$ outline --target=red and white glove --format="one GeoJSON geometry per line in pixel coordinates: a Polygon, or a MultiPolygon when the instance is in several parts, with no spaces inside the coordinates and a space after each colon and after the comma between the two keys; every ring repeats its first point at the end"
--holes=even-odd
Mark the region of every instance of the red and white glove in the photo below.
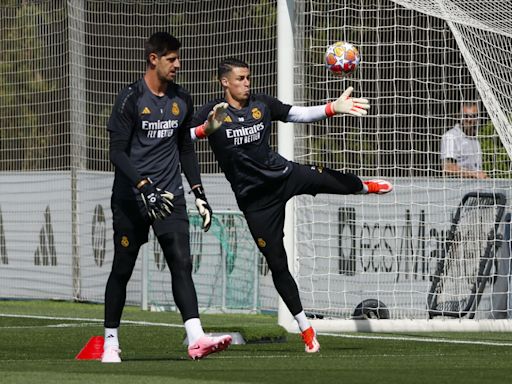
{"type": "Polygon", "coordinates": [[[224,121],[227,114],[227,108],[229,107],[229,103],[223,102],[215,105],[208,115],[207,120],[205,123],[199,126],[194,129],[195,136],[199,139],[205,138],[219,129],[224,121]]]}
{"type": "Polygon", "coordinates": [[[367,114],[367,110],[370,108],[369,101],[363,98],[354,98],[350,97],[354,87],[348,87],[339,98],[335,101],[327,104],[325,110],[327,117],[330,117],[341,113],[354,115],[355,116],[363,116],[367,114]]]}

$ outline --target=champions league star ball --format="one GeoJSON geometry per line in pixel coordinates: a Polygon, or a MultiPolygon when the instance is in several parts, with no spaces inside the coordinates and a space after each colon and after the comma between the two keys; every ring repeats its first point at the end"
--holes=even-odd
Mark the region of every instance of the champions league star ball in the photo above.
{"type": "Polygon", "coordinates": [[[357,68],[360,62],[360,55],[356,47],[350,43],[344,42],[336,42],[327,48],[325,56],[325,65],[332,74],[337,76],[344,77],[353,74],[357,68]]]}

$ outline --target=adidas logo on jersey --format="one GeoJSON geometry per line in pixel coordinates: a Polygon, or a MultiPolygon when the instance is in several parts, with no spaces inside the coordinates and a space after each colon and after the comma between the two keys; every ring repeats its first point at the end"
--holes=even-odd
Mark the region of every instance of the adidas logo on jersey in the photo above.
{"type": "Polygon", "coordinates": [[[151,112],[149,108],[148,107],[144,107],[143,111],[142,109],[141,115],[144,115],[151,114],[151,112]]]}

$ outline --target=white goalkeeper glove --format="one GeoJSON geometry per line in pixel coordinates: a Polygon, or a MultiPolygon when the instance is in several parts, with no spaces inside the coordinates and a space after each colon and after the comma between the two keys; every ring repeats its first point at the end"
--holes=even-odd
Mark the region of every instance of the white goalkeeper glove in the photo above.
{"type": "Polygon", "coordinates": [[[205,123],[199,126],[194,129],[195,136],[200,139],[206,137],[215,132],[220,128],[226,117],[229,104],[225,102],[222,102],[215,105],[208,115],[207,120],[205,123]]]}
{"type": "Polygon", "coordinates": [[[354,87],[349,86],[337,100],[333,102],[326,105],[326,114],[328,118],[336,114],[342,114],[340,113],[350,114],[356,116],[363,116],[367,114],[367,110],[370,108],[369,101],[363,98],[354,98],[350,97],[354,87]]]}
{"type": "Polygon", "coordinates": [[[199,213],[203,220],[203,228],[206,233],[211,225],[212,214],[212,210],[207,200],[202,186],[198,186],[192,190],[196,198],[195,203],[199,213]]]}

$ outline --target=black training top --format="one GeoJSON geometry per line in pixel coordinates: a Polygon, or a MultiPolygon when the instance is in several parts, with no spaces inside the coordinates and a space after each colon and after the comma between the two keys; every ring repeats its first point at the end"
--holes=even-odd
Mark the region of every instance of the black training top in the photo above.
{"type": "MultiPolygon", "coordinates": [[[[292,169],[288,160],[272,150],[269,145],[271,126],[271,121],[275,120],[286,121],[291,106],[283,103],[277,99],[263,94],[255,94],[250,96],[247,105],[243,108],[238,110],[230,106],[227,111],[227,115],[220,129],[208,137],[209,143],[223,172],[230,183],[233,191],[238,201],[251,199],[256,194],[272,188],[272,183],[287,176],[292,169]]],[[[192,122],[192,126],[201,125],[207,118],[208,114],[217,103],[225,102],[225,99],[217,99],[209,102],[196,113],[192,122]]]]}
{"type": "Polygon", "coordinates": [[[115,197],[132,199],[140,195],[135,186],[142,178],[147,177],[159,188],[164,189],[178,196],[184,193],[182,184],[180,164],[190,184],[193,185],[201,183],[197,159],[190,136],[190,122],[193,112],[193,103],[189,93],[175,83],[170,83],[164,96],[154,95],[148,88],[143,78],[122,89],[117,97],[108,124],[110,135],[110,157],[115,167],[115,174],[113,193],[115,197]]]}

